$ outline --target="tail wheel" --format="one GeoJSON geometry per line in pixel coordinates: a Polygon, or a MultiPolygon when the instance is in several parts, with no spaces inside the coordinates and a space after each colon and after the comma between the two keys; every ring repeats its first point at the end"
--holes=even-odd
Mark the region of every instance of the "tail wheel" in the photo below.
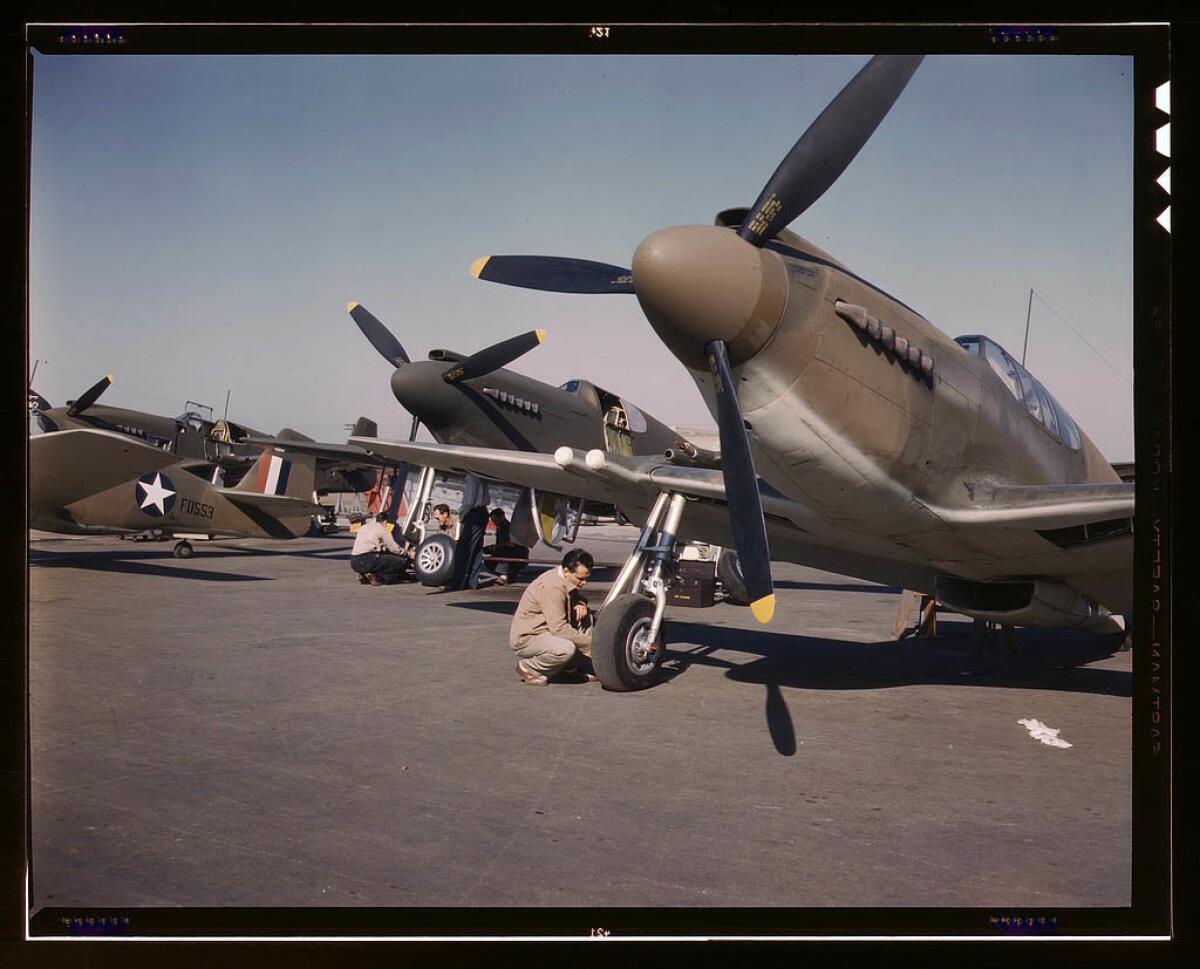
{"type": "Polygon", "coordinates": [[[424,540],[417,548],[413,558],[415,575],[424,586],[439,586],[447,583],[454,571],[453,559],[455,543],[447,536],[440,534],[435,534],[424,540]]]}
{"type": "Polygon", "coordinates": [[[174,557],[184,559],[192,557],[194,551],[193,547],[188,541],[184,540],[177,543],[173,550],[174,557]]]}
{"type": "Polygon", "coordinates": [[[647,637],[652,623],[655,607],[653,602],[640,595],[621,595],[599,612],[593,634],[592,656],[593,666],[604,688],[615,691],[626,692],[643,689],[650,685],[666,651],[666,622],[661,623],[656,641],[651,643],[647,637]]]}

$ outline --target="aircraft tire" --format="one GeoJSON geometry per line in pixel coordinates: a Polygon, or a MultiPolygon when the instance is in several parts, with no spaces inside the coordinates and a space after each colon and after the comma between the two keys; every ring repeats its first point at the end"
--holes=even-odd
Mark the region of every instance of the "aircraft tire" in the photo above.
{"type": "Polygon", "coordinates": [[[441,586],[448,582],[454,570],[454,556],[455,542],[446,535],[433,534],[419,544],[413,556],[413,566],[416,577],[424,586],[441,586]]]}
{"type": "Polygon", "coordinates": [[[173,552],[174,557],[182,559],[190,558],[194,553],[193,545],[186,541],[181,541],[175,545],[173,552]]]}
{"type": "Polygon", "coordinates": [[[640,595],[628,594],[618,597],[599,612],[593,633],[592,660],[595,671],[605,689],[618,692],[636,691],[650,686],[666,652],[666,622],[660,624],[657,647],[651,651],[647,650],[644,636],[653,620],[654,602],[640,595]]]}
{"type": "Polygon", "coordinates": [[[740,568],[736,552],[732,550],[723,550],[717,561],[717,577],[726,592],[725,602],[736,606],[749,606],[750,598],[740,568]]]}

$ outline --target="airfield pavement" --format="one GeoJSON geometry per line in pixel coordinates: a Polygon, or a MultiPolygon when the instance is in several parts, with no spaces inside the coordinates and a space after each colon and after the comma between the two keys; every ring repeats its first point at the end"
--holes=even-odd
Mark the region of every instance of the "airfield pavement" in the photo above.
{"type": "MultiPolygon", "coordinates": [[[[652,909],[670,926],[668,907],[975,907],[999,910],[1129,906],[1131,888],[1131,653],[1113,653],[1099,635],[1022,630],[1020,656],[1009,656],[998,636],[976,654],[965,617],[943,614],[937,639],[891,641],[900,591],[780,562],[774,568],[779,607],[769,628],[736,606],[669,610],[669,655],[660,684],[639,693],[609,693],[598,684],[522,685],[507,640],[509,618],[524,585],[445,594],[416,585],[361,587],[348,566],[350,537],[202,542],[191,560],[173,559],[170,544],[32,534],[30,547],[31,910],[236,906],[519,907],[524,914],[563,907],[652,909]],[[1017,721],[1028,717],[1057,729],[1071,747],[1046,746],[1017,721]]],[[[607,566],[622,563],[637,530],[601,525],[581,530],[579,542],[607,566]]],[[[612,567],[588,588],[597,605],[616,571],[612,567]]]]}

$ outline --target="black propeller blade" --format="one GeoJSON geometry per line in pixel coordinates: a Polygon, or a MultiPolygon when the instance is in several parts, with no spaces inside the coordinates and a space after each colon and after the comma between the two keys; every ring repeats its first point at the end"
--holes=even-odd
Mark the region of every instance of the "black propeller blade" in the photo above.
{"type": "Polygon", "coordinates": [[[90,408],[100,396],[105,392],[112,382],[112,375],[107,375],[87,390],[78,398],[69,405],[68,416],[74,417],[90,408]]]}
{"type": "Polygon", "coordinates": [[[735,539],[739,562],[755,618],[762,623],[768,623],[773,615],[775,603],[768,545],[755,470],[731,371],[726,344],[719,340],[707,344],[706,351],[716,391],[722,469],[730,522],[735,539]]]}
{"type": "Polygon", "coordinates": [[[385,326],[364,307],[355,302],[349,302],[346,309],[373,347],[394,367],[409,363],[410,359],[400,342],[385,326]]]}
{"type": "Polygon", "coordinates": [[[443,374],[443,379],[449,384],[481,376],[501,368],[539,345],[545,337],[545,330],[535,330],[492,345],[471,355],[465,359],[452,364],[443,374]]]}
{"type": "Polygon", "coordinates": [[[412,421],[409,438],[408,441],[415,441],[420,424],[420,418],[414,414],[412,421]]]}
{"type": "Polygon", "coordinates": [[[844,171],[883,119],[923,59],[921,55],[877,55],[850,81],[801,136],[766,184],[737,234],[755,246],[760,246],[789,224],[824,193],[844,171]]]}
{"type": "Polygon", "coordinates": [[[46,411],[51,409],[51,404],[43,397],[31,388],[28,391],[29,402],[31,411],[46,411]]]}
{"type": "Polygon", "coordinates": [[[471,268],[472,275],[477,278],[507,285],[561,293],[634,293],[632,270],[604,263],[567,257],[511,255],[484,257],[476,261],[471,268]]]}

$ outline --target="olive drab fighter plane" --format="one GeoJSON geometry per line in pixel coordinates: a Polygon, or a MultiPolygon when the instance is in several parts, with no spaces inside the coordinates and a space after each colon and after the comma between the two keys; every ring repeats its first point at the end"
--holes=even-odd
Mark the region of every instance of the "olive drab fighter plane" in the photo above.
{"type": "Polygon", "coordinates": [[[546,333],[539,329],[505,340],[470,355],[443,349],[432,350],[427,361],[412,361],[398,339],[362,305],[352,301],[346,308],[369,342],[394,369],[389,382],[395,398],[413,417],[410,439],[414,439],[419,425],[423,423],[437,442],[550,453],[563,442],[586,449],[596,448],[627,455],[674,448],[691,461],[701,461],[705,452],[680,439],[679,434],[626,400],[587,381],[576,378],[556,387],[503,368],[542,343],[546,333]]]}
{"type": "MultiPolygon", "coordinates": [[[[390,389],[397,400],[412,416],[410,442],[423,423],[438,443],[549,453],[562,444],[626,456],[648,453],[666,454],[679,465],[716,467],[717,454],[697,446],[626,399],[583,379],[572,379],[556,387],[504,368],[542,343],[544,330],[530,331],[468,355],[445,349],[433,349],[425,361],[413,361],[395,335],[360,303],[349,302],[346,309],[369,342],[391,366],[390,389]]],[[[380,467],[394,469],[396,478],[407,474],[407,462],[395,461],[370,447],[358,431],[349,445],[318,444],[251,436],[249,441],[264,445],[275,444],[326,459],[351,461],[374,460],[380,467]]],[[[522,519],[527,497],[536,535],[555,545],[554,532],[562,532],[563,497],[548,490],[523,497],[519,505],[522,519]]],[[[425,476],[419,486],[402,531],[406,533],[431,490],[432,476],[425,476]]],[[[601,499],[592,503],[594,511],[602,512],[612,503],[601,499]]],[[[398,506],[401,490],[393,485],[393,513],[398,506]]]]}
{"type": "Polygon", "coordinates": [[[662,619],[679,537],[735,546],[738,570],[756,618],[767,623],[775,610],[770,558],[781,559],[931,594],[953,612],[1015,626],[1074,627],[1118,634],[1131,607],[1133,484],[1124,483],[1056,399],[997,344],[981,335],[951,339],[914,310],[785,227],[827,191],[864,145],[919,66],[921,56],[876,56],[853,78],[796,142],[749,209],[724,210],[713,225],[678,226],[654,232],[635,249],[631,268],[552,256],[498,256],[479,260],[471,270],[481,280],[557,292],[634,294],[656,334],[691,374],[717,421],[721,448],[719,467],[679,467],[661,458],[562,446],[554,456],[405,442],[361,444],[397,459],[488,474],[512,482],[616,503],[628,517],[646,516],[642,536],[598,615],[592,660],[605,686],[622,691],[646,686],[662,656],[662,619]]]}
{"type": "MultiPolygon", "coordinates": [[[[184,413],[174,418],[131,409],[98,404],[99,397],[112,385],[113,375],[107,375],[62,407],[56,407],[31,388],[28,394],[30,416],[36,419],[42,432],[48,434],[72,429],[103,430],[125,435],[174,455],[176,459],[207,463],[214,483],[234,486],[255,463],[264,448],[247,440],[251,437],[262,437],[261,432],[226,419],[213,420],[202,412],[209,409],[190,401],[186,403],[184,413]]],[[[327,462],[318,466],[314,490],[318,493],[367,491],[374,481],[372,472],[353,466],[336,466],[327,462]]],[[[283,428],[276,437],[281,441],[310,441],[314,439],[290,428],[283,428]]],[[[355,426],[355,434],[374,436],[375,423],[361,416],[355,426]]]]}
{"type": "MultiPolygon", "coordinates": [[[[208,464],[195,459],[184,459],[120,433],[95,429],[72,429],[34,436],[29,443],[29,528],[72,534],[136,533],[151,529],[175,536],[293,538],[306,533],[312,516],[324,510],[309,500],[314,490],[315,458],[263,450],[235,487],[219,487],[208,480],[208,464]]],[[[175,545],[174,556],[187,559],[194,551],[186,537],[175,545]]]]}

